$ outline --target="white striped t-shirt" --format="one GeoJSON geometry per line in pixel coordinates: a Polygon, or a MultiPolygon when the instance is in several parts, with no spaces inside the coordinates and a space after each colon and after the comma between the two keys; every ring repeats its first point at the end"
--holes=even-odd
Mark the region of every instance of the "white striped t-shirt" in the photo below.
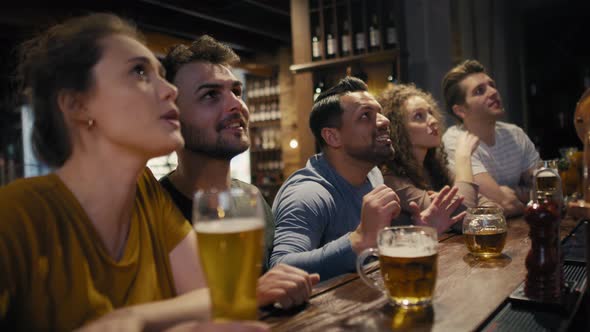
{"type": "MultiPolygon", "coordinates": [[[[497,122],[495,127],[496,133],[496,138],[494,146],[489,146],[481,141],[478,147],[471,157],[472,165],[473,175],[488,172],[496,181],[500,185],[508,186],[514,188],[519,184],[521,174],[527,170],[535,167],[540,159],[539,155],[531,141],[521,128],[515,125],[503,122],[497,122]]],[[[463,125],[450,126],[443,136],[443,142],[448,155],[449,167],[453,172],[455,168],[455,160],[454,155],[458,137],[466,130],[463,125]]]]}

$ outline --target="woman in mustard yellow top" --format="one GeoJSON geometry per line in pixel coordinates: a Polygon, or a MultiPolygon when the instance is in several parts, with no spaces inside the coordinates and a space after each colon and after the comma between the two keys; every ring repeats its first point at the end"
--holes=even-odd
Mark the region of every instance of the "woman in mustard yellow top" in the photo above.
{"type": "MultiPolygon", "coordinates": [[[[183,144],[175,101],[177,89],[165,80],[161,64],[144,45],[134,27],[114,15],[96,14],[71,20],[56,26],[22,46],[19,71],[23,92],[29,97],[35,116],[33,143],[40,158],[56,170],[47,176],[18,180],[0,189],[0,330],[71,330],[92,322],[88,327],[104,330],[123,329],[163,328],[182,321],[209,317],[209,300],[198,258],[195,234],[145,166],[148,159],[171,152],[183,144]]],[[[204,330],[220,327],[206,324],[204,330]]]]}

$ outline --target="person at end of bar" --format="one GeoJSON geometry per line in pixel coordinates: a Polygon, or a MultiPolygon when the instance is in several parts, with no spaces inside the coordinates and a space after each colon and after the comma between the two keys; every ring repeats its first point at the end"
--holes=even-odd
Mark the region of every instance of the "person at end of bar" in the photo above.
{"type": "Polygon", "coordinates": [[[449,71],[443,78],[442,88],[447,109],[458,122],[447,130],[443,136],[444,147],[449,157],[449,168],[456,168],[454,156],[463,133],[470,132],[479,138],[480,143],[472,156],[473,181],[478,185],[481,193],[501,206],[508,217],[523,214],[524,205],[529,199],[532,172],[537,165],[540,159],[534,145],[521,128],[515,125],[499,121],[505,114],[502,99],[494,81],[487,73],[483,65],[476,60],[466,60],[449,71]]]}
{"type": "Polygon", "coordinates": [[[20,50],[19,78],[21,89],[31,104],[34,115],[33,143],[38,156],[55,170],[48,175],[17,180],[0,189],[0,330],[108,331],[113,330],[137,331],[162,329],[187,322],[186,327],[217,331],[235,328],[251,331],[267,330],[257,324],[190,322],[198,319],[207,320],[210,314],[210,302],[199,260],[195,233],[145,165],[150,158],[170,153],[183,144],[175,101],[177,89],[165,80],[162,65],[143,43],[143,39],[134,26],[116,16],[108,14],[92,14],[67,20],[23,44],[20,50]]]}
{"type": "MultiPolygon", "coordinates": [[[[447,158],[442,141],[442,134],[444,130],[443,119],[440,109],[431,94],[422,90],[411,84],[398,84],[382,93],[377,99],[384,109],[384,114],[390,122],[390,135],[395,154],[383,164],[382,170],[385,184],[393,189],[400,198],[402,212],[396,222],[402,224],[411,224],[411,212],[410,203],[415,202],[422,211],[430,205],[432,200],[445,185],[452,185],[458,188],[457,194],[465,198],[453,215],[458,214],[470,207],[479,206],[496,206],[496,204],[479,193],[478,185],[473,182],[471,156],[479,143],[478,137],[468,132],[462,133],[458,140],[455,155],[455,172],[449,171],[447,158]]],[[[461,223],[456,223],[451,227],[457,231],[461,231],[461,223]]]]}
{"type": "MultiPolygon", "coordinates": [[[[325,279],[355,270],[356,255],[367,248],[376,246],[377,233],[383,228],[392,224],[392,220],[398,216],[400,211],[399,198],[393,190],[383,184],[382,174],[376,166],[390,158],[394,152],[389,135],[389,120],[381,114],[381,106],[367,90],[366,84],[357,78],[348,77],[318,96],[311,111],[309,125],[322,152],[311,157],[304,168],[291,175],[280,188],[273,204],[276,222],[274,245],[270,261],[272,266],[282,262],[299,267],[309,272],[319,273],[325,279]]],[[[445,187],[433,201],[432,206],[422,212],[413,202],[416,223],[422,225],[435,225],[440,232],[465,214],[450,218],[450,214],[461,204],[462,198],[453,201],[458,188],[445,187]]]]}
{"type": "MultiPolygon", "coordinates": [[[[205,189],[250,188],[255,186],[230,177],[230,162],[233,157],[247,150],[250,145],[249,130],[249,111],[242,98],[242,84],[231,71],[231,67],[239,63],[239,57],[228,47],[209,36],[204,35],[189,45],[179,44],[170,49],[163,61],[167,79],[178,88],[177,106],[179,107],[181,131],[185,141],[184,147],[178,150],[178,167],[159,181],[170,194],[173,200],[187,219],[192,220],[192,197],[196,191],[205,189]]],[[[319,281],[319,276],[285,264],[280,264],[266,272],[266,267],[274,234],[274,218],[269,206],[261,196],[265,209],[266,228],[265,273],[259,278],[257,292],[258,304],[262,306],[277,303],[283,308],[287,308],[304,303],[310,297],[312,286],[319,281]]]]}

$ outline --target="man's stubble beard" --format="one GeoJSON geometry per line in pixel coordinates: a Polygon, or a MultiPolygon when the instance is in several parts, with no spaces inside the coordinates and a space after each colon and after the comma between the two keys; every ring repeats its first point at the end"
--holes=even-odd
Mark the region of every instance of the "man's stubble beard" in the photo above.
{"type": "Polygon", "coordinates": [[[348,154],[358,160],[365,161],[371,163],[376,166],[381,164],[390,159],[393,158],[395,151],[391,145],[387,146],[380,147],[374,144],[371,149],[361,150],[356,150],[348,151],[348,154]]]}
{"type": "Polygon", "coordinates": [[[237,155],[242,153],[250,147],[249,130],[246,130],[246,141],[238,146],[232,146],[223,140],[222,136],[218,136],[214,144],[208,144],[205,138],[199,134],[199,130],[185,126],[181,122],[181,133],[185,140],[185,144],[184,149],[198,154],[203,154],[215,159],[226,160],[230,160],[237,155]]]}

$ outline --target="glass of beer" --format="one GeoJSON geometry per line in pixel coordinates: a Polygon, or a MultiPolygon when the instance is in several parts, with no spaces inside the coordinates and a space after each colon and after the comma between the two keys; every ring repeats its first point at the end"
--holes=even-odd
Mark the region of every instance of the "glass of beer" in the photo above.
{"type": "Polygon", "coordinates": [[[212,302],[212,319],[217,320],[257,320],[257,301],[256,296],[257,280],[261,273],[262,268],[264,237],[264,229],[263,208],[258,191],[233,188],[225,191],[199,191],[195,194],[193,204],[193,226],[197,235],[199,254],[209,288],[212,302]]]}
{"type": "Polygon", "coordinates": [[[358,256],[356,266],[361,279],[369,286],[385,293],[392,304],[404,307],[423,307],[431,304],[437,276],[437,232],[433,227],[403,226],[396,227],[387,227],[379,232],[377,242],[378,248],[370,248],[365,250],[358,256]],[[378,256],[383,285],[369,278],[363,268],[363,264],[369,256],[378,256]]]}
{"type": "Polygon", "coordinates": [[[482,206],[467,209],[467,213],[463,221],[463,232],[468,250],[476,257],[487,258],[497,257],[501,255],[506,242],[507,234],[507,224],[501,208],[497,207],[490,207],[482,206]]]}

